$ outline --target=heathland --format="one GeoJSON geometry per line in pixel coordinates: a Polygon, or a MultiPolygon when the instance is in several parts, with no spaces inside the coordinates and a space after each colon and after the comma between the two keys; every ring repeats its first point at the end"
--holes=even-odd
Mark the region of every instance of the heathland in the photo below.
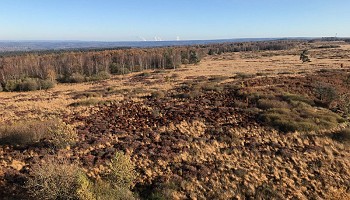
{"type": "Polygon", "coordinates": [[[36,52],[23,52],[1,55],[0,60],[0,192],[0,198],[5,199],[350,199],[350,43],[346,41],[303,40],[299,41],[280,40],[278,41],[230,43],[174,47],[113,49],[103,50],[36,52]]]}

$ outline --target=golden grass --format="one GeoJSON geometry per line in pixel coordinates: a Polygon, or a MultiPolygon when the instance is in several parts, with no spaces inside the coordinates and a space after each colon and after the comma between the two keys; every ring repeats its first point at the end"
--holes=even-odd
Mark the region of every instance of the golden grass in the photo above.
{"type": "MultiPolygon", "coordinates": [[[[342,44],[341,48],[333,49],[312,49],[309,51],[311,63],[302,64],[299,58],[300,53],[303,48],[284,51],[271,51],[228,53],[220,55],[210,56],[204,57],[199,65],[185,65],[178,69],[161,71],[157,74],[150,70],[143,73],[148,74],[147,79],[153,82],[147,85],[143,81],[133,82],[131,78],[140,73],[134,73],[123,76],[115,76],[110,79],[105,81],[75,84],[59,84],[54,88],[47,91],[36,91],[23,93],[15,92],[11,93],[5,92],[0,92],[0,122],[24,119],[40,119],[51,118],[63,114],[69,114],[73,112],[82,112],[87,108],[81,107],[69,107],[70,104],[76,103],[80,99],[74,99],[73,93],[79,93],[88,92],[94,90],[104,90],[108,88],[113,88],[117,90],[122,90],[131,91],[136,88],[141,88],[139,93],[132,95],[136,98],[146,95],[150,95],[153,91],[162,90],[167,91],[183,81],[191,79],[195,77],[204,76],[209,78],[215,76],[233,77],[238,73],[254,74],[259,73],[266,73],[270,76],[298,76],[323,69],[340,69],[341,63],[345,67],[350,67],[350,59],[346,57],[334,59],[334,56],[341,55],[350,55],[350,44],[342,44]]],[[[115,92],[108,95],[94,98],[100,101],[120,100],[124,99],[127,95],[120,92],[115,92]]],[[[321,43],[315,45],[322,45],[321,43]]]]}

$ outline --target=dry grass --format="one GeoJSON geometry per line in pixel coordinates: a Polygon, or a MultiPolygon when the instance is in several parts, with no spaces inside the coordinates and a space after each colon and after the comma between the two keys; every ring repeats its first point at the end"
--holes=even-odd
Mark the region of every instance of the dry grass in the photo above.
{"type": "Polygon", "coordinates": [[[7,125],[3,124],[0,127],[0,144],[15,145],[29,145],[34,144],[44,139],[48,141],[53,148],[63,148],[74,143],[77,137],[77,135],[73,127],[70,126],[60,120],[48,120],[46,121],[23,121],[17,122],[11,125],[7,125]]]}
{"type": "Polygon", "coordinates": [[[100,200],[107,200],[111,199],[120,200],[134,200],[133,194],[125,184],[130,184],[129,181],[133,181],[130,176],[126,176],[125,174],[130,175],[132,168],[125,168],[125,166],[132,166],[128,160],[122,159],[113,160],[114,179],[107,182],[100,180],[91,181],[86,175],[83,169],[76,164],[70,163],[66,160],[54,159],[45,159],[43,162],[33,166],[31,170],[31,175],[26,183],[25,187],[32,198],[37,199],[49,200],[60,199],[70,199],[93,200],[99,199],[100,200]],[[116,185],[113,183],[119,183],[116,185]]]}
{"type": "MultiPolygon", "coordinates": [[[[158,75],[164,78],[171,71],[172,81],[165,82],[157,81],[151,85],[145,85],[141,82],[132,82],[131,78],[141,73],[134,73],[122,76],[121,75],[115,76],[111,79],[101,82],[73,84],[59,84],[54,88],[47,91],[37,91],[25,93],[14,92],[10,93],[0,92],[0,122],[24,119],[41,119],[60,115],[61,113],[84,112],[84,108],[80,106],[76,107],[69,107],[67,106],[77,101],[73,99],[72,93],[78,94],[74,98],[85,98],[85,93],[89,99],[90,95],[99,100],[120,100],[124,99],[126,95],[122,92],[117,92],[124,90],[130,90],[143,87],[145,91],[155,91],[151,88],[157,88],[160,90],[168,90],[174,87],[179,82],[184,82],[185,78],[189,76],[194,77],[207,77],[214,82],[222,81],[228,76],[233,76],[239,72],[246,74],[254,74],[276,76],[280,73],[288,71],[294,74],[287,76],[300,76],[299,72],[308,73],[318,71],[322,69],[340,69],[341,63],[345,67],[350,66],[350,62],[347,57],[335,59],[333,57],[338,54],[344,55],[348,55],[350,51],[350,44],[346,44],[336,49],[314,49],[310,50],[310,56],[313,63],[301,64],[299,58],[300,51],[296,49],[285,51],[251,52],[228,53],[223,55],[210,56],[206,57],[197,65],[187,65],[175,70],[162,71],[158,75]],[[115,88],[116,91],[110,91],[106,97],[102,97],[97,94],[92,94],[87,92],[96,90],[97,87],[104,91],[107,88],[115,88]],[[268,53],[269,56],[262,56],[268,53]]],[[[153,71],[149,70],[142,73],[142,76],[154,75],[153,71]]],[[[133,96],[137,98],[146,94],[142,93],[133,96]]]]}
{"type": "Polygon", "coordinates": [[[80,182],[83,178],[84,174],[78,166],[73,164],[67,163],[67,161],[62,161],[58,162],[53,160],[48,160],[42,164],[35,165],[32,170],[31,176],[27,182],[26,187],[31,196],[35,199],[41,199],[45,200],[56,199],[81,199],[81,192],[87,193],[84,191],[82,191],[82,185],[80,182]]]}

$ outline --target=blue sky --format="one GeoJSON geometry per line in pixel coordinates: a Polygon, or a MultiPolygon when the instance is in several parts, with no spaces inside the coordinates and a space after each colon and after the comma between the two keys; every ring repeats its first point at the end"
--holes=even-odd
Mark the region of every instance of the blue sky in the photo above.
{"type": "Polygon", "coordinates": [[[216,39],[263,37],[312,37],[335,36],[336,32],[339,36],[350,37],[350,0],[344,0],[0,0],[0,40],[84,40],[107,41],[124,41],[155,40],[155,38],[166,40],[216,39]]]}

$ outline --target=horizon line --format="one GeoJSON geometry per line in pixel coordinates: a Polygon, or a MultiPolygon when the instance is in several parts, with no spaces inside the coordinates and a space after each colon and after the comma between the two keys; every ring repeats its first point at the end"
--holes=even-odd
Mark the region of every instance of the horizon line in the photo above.
{"type": "Polygon", "coordinates": [[[166,42],[172,42],[201,41],[216,41],[231,40],[252,39],[307,39],[328,38],[350,38],[350,37],[344,37],[324,36],[314,36],[316,37],[310,36],[295,36],[297,37],[292,36],[288,37],[239,37],[235,38],[215,39],[192,39],[172,40],[164,40],[160,41],[154,40],[149,40],[145,41],[139,40],[73,40],[69,39],[65,40],[56,39],[48,40],[35,39],[31,40],[25,39],[24,40],[20,39],[0,40],[0,42],[104,42],[109,43],[118,42],[122,43],[123,42],[138,42],[142,43],[153,42],[161,42],[159,43],[166,42]]]}

